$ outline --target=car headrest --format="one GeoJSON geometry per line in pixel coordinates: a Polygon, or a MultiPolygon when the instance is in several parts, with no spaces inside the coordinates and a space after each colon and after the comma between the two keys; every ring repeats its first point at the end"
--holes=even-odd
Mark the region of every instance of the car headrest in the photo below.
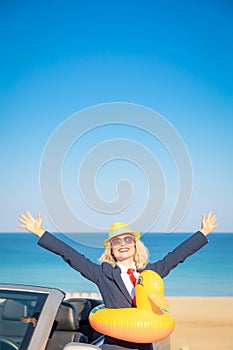
{"type": "Polygon", "coordinates": [[[85,299],[81,298],[75,298],[71,300],[70,299],[70,303],[72,303],[75,307],[77,310],[78,314],[78,318],[79,322],[86,321],[88,320],[89,314],[93,308],[90,300],[85,299]]]}
{"type": "Polygon", "coordinates": [[[64,331],[75,331],[78,329],[79,325],[77,312],[74,306],[71,304],[67,302],[62,302],[59,308],[55,319],[56,325],[55,329],[57,330],[64,331]]]}
{"type": "Polygon", "coordinates": [[[4,306],[2,315],[2,319],[6,320],[19,321],[20,319],[20,317],[26,317],[27,315],[27,309],[26,305],[24,305],[16,301],[12,300],[6,300],[4,306]]]}

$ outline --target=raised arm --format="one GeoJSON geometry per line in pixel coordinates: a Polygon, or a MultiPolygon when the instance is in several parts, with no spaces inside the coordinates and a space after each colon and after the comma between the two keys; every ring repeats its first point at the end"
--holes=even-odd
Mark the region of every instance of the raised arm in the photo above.
{"type": "Polygon", "coordinates": [[[177,247],[173,251],[168,253],[164,258],[152,264],[149,264],[148,267],[158,273],[161,277],[165,277],[173,269],[180,263],[185,262],[186,258],[192,255],[209,242],[206,237],[213,229],[217,227],[216,220],[216,216],[209,212],[207,216],[204,213],[202,216],[201,229],[187,239],[177,247]]]}
{"type": "Polygon", "coordinates": [[[19,227],[25,229],[30,232],[40,237],[38,244],[42,247],[56,254],[61,256],[66,263],[67,263],[73,268],[81,273],[85,277],[93,282],[97,284],[100,278],[100,273],[101,269],[100,265],[93,262],[64,242],[43,229],[42,224],[42,219],[39,211],[37,218],[34,218],[28,210],[25,210],[25,214],[20,214],[18,220],[21,224],[20,223],[19,227]]]}
{"type": "Polygon", "coordinates": [[[26,211],[25,209],[25,214],[20,214],[18,220],[21,224],[17,226],[20,228],[26,229],[28,231],[40,237],[44,234],[45,231],[42,226],[42,220],[41,213],[39,212],[36,220],[27,209],[26,211]]]}

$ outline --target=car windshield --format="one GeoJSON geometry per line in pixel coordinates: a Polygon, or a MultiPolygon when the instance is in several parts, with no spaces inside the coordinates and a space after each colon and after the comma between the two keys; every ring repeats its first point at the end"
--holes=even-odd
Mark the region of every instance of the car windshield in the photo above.
{"type": "Polygon", "coordinates": [[[23,291],[18,291],[0,290],[0,350],[26,349],[29,343],[41,311],[47,297],[47,293],[42,293],[23,291]]]}

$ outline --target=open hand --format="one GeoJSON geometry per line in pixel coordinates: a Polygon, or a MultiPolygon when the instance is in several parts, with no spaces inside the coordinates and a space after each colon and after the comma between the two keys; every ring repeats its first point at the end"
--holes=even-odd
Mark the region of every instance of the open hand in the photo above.
{"type": "Polygon", "coordinates": [[[217,221],[216,215],[209,211],[207,218],[205,214],[202,214],[202,219],[201,232],[205,235],[207,235],[215,229],[218,225],[216,223],[216,219],[217,221]]]}
{"type": "Polygon", "coordinates": [[[18,220],[18,221],[22,223],[22,224],[17,227],[22,228],[23,228],[32,233],[37,235],[37,236],[41,237],[45,231],[42,227],[42,220],[40,212],[39,212],[36,220],[27,209],[26,211],[25,209],[25,214],[20,214],[18,220]]]}

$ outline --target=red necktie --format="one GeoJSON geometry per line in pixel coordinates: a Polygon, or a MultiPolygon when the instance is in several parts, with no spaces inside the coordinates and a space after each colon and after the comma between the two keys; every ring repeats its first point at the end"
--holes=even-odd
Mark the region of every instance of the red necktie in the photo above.
{"type": "MultiPolygon", "coordinates": [[[[135,287],[137,279],[136,278],[133,273],[134,273],[135,269],[131,268],[127,270],[127,274],[129,275],[131,281],[134,285],[135,287]]],[[[133,300],[133,305],[136,306],[136,297],[134,297],[133,300]]]]}

